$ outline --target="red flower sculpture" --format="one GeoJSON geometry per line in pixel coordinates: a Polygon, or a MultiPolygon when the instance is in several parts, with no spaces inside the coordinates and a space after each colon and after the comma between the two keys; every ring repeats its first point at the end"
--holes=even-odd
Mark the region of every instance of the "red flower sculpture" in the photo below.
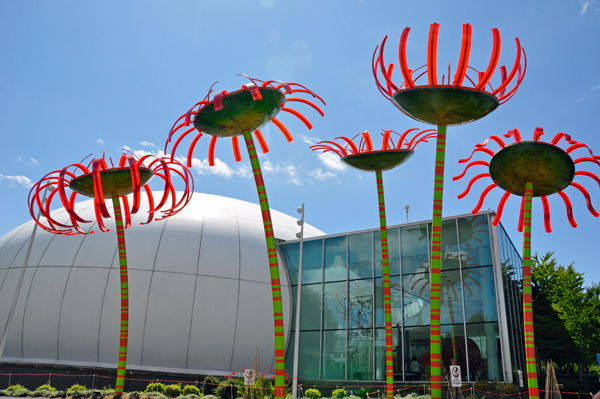
{"type": "Polygon", "coordinates": [[[87,166],[77,163],[49,173],[33,186],[29,194],[28,205],[30,213],[38,225],[46,231],[56,234],[68,235],[87,234],[80,227],[80,223],[92,223],[77,214],[75,203],[78,194],[93,198],[96,221],[102,232],[110,231],[105,227],[104,219],[111,217],[105,203],[106,199],[112,198],[119,251],[121,289],[121,319],[119,353],[115,396],[121,396],[124,388],[128,340],[129,301],[127,259],[121,204],[122,199],[125,216],[125,228],[131,227],[131,215],[139,211],[141,199],[141,188],[145,191],[149,205],[148,220],[144,224],[150,223],[154,218],[155,213],[160,211],[162,215],[158,220],[174,215],[184,208],[189,202],[193,193],[193,179],[188,169],[176,160],[169,158],[160,158],[153,155],[146,155],[138,159],[130,154],[123,154],[120,159],[117,167],[109,168],[104,158],[93,159],[87,166]],[[50,211],[50,204],[57,193],[69,217],[69,222],[60,222],[53,218],[50,211]],[[154,197],[148,183],[154,175],[165,181],[161,199],[155,204],[154,197]],[[179,200],[172,182],[172,175],[181,177],[186,185],[183,194],[179,200]],[[45,202],[40,197],[40,193],[47,188],[52,189],[45,202]],[[33,207],[38,207],[40,211],[40,221],[36,217],[33,207]],[[127,196],[133,194],[131,207],[127,196]],[[72,191],[69,195],[66,191],[67,187],[72,191]],[[77,170],[83,174],[77,175],[77,170]],[[73,172],[68,170],[74,168],[73,172]]]}

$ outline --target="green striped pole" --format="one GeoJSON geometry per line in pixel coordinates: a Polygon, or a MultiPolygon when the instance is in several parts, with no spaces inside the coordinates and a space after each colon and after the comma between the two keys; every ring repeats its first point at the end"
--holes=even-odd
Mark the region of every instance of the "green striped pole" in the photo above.
{"type": "Polygon", "coordinates": [[[393,399],[394,395],[393,357],[392,317],[391,310],[391,289],[389,265],[389,259],[387,235],[387,228],[385,210],[385,205],[383,183],[381,170],[376,170],[377,188],[379,207],[380,226],[381,248],[382,259],[383,279],[384,309],[386,348],[386,357],[385,355],[386,369],[387,399],[393,399]]]}
{"type": "Polygon", "coordinates": [[[257,189],[263,221],[267,246],[272,289],[274,318],[275,340],[275,399],[283,399],[285,395],[285,349],[283,319],[283,315],[279,269],[277,258],[276,248],[270,211],[265,186],[256,150],[251,133],[252,132],[246,131],[244,137],[249,155],[257,189]]]}
{"type": "Polygon", "coordinates": [[[125,240],[120,201],[118,196],[112,197],[118,241],[119,254],[121,297],[121,313],[120,336],[117,376],[115,387],[115,396],[120,396],[123,394],[125,378],[126,365],[128,341],[129,304],[128,293],[128,282],[127,261],[125,240]]]}
{"type": "Polygon", "coordinates": [[[434,187],[431,254],[430,291],[430,351],[431,373],[431,395],[432,399],[441,399],[442,395],[441,386],[441,352],[440,329],[440,278],[442,250],[441,245],[442,223],[443,188],[444,176],[445,154],[446,134],[447,126],[443,125],[438,125],[438,131],[436,145],[436,153],[434,187]]]}
{"type": "Polygon", "coordinates": [[[533,182],[527,182],[525,187],[523,225],[523,303],[525,343],[527,376],[530,399],[538,399],[539,395],[536,364],[532,303],[531,272],[531,214],[533,186],[533,182]]]}

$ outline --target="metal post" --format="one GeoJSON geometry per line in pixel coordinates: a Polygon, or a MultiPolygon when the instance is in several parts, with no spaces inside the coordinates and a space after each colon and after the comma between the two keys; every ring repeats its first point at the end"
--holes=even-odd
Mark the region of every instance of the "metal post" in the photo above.
{"type": "MultiPolygon", "coordinates": [[[[8,334],[14,315],[18,299],[24,278],[24,277],[32,248],[33,243],[36,233],[38,225],[34,221],[34,225],[27,252],[24,261],[19,279],[17,285],[15,293],[5,327],[2,339],[0,343],[0,362],[2,357],[8,334]]],[[[49,190],[53,189],[53,186],[48,186],[44,192],[42,203],[44,203],[49,190]]],[[[37,219],[38,221],[40,218],[41,210],[42,209],[38,210],[37,219]]]]}
{"type": "Polygon", "coordinates": [[[409,213],[408,215],[410,207],[407,203],[404,207],[404,208],[406,211],[407,219],[407,223],[409,223],[409,213]]]}
{"type": "Polygon", "coordinates": [[[303,254],[303,241],[304,219],[304,204],[296,210],[301,214],[301,219],[296,222],[300,225],[300,232],[295,235],[300,239],[299,260],[298,276],[296,310],[296,319],[294,347],[293,378],[292,381],[292,396],[297,399],[298,381],[298,366],[299,344],[300,317],[301,307],[302,272],[303,254]]]}

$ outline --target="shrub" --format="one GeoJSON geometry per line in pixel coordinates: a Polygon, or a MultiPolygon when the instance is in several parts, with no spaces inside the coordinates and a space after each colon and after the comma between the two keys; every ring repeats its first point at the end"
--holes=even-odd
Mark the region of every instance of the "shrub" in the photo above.
{"type": "Polygon", "coordinates": [[[476,381],[474,385],[474,389],[481,391],[486,391],[490,388],[489,387],[488,381],[476,381]]]}
{"type": "Polygon", "coordinates": [[[173,397],[177,398],[176,397],[180,396],[182,391],[181,386],[181,382],[177,384],[165,385],[164,389],[164,393],[166,396],[173,397]]]}
{"type": "Polygon", "coordinates": [[[216,390],[221,381],[219,378],[210,375],[205,377],[203,387],[203,392],[205,396],[209,395],[213,395],[215,390],[216,390]]]}
{"type": "Polygon", "coordinates": [[[183,395],[191,395],[189,394],[199,395],[200,393],[200,389],[193,385],[185,385],[187,386],[183,387],[182,392],[183,395]]]}
{"type": "MultiPolygon", "coordinates": [[[[139,399],[140,397],[140,392],[134,391],[129,393],[129,399],[139,399]]],[[[114,394],[114,391],[113,392],[114,394]]]]}
{"type": "Polygon", "coordinates": [[[337,388],[339,389],[335,389],[332,393],[332,398],[341,399],[347,397],[347,393],[345,389],[343,388],[337,388]]]}
{"type": "Polygon", "coordinates": [[[87,391],[87,387],[83,385],[78,384],[74,384],[66,390],[68,391],[66,392],[74,392],[72,391],[78,392],[83,391],[87,391]]]}
{"type": "Polygon", "coordinates": [[[214,392],[214,395],[222,399],[235,399],[237,395],[237,387],[243,385],[243,380],[235,378],[227,378],[221,382],[214,392]]]}
{"type": "Polygon", "coordinates": [[[361,398],[362,399],[367,399],[367,395],[369,391],[366,388],[362,387],[364,388],[359,388],[361,389],[357,392],[357,396],[361,398]]]}
{"type": "Polygon", "coordinates": [[[6,391],[11,392],[13,392],[19,390],[26,390],[26,389],[23,385],[19,384],[14,384],[16,385],[12,385],[7,388],[6,391]]]}
{"type": "Polygon", "coordinates": [[[219,399],[216,396],[212,395],[205,395],[201,398],[204,399],[219,399]]]}
{"type": "Polygon", "coordinates": [[[36,388],[35,391],[56,391],[57,389],[53,387],[48,383],[43,385],[42,385],[36,388]]]}
{"type": "Polygon", "coordinates": [[[153,382],[148,384],[144,392],[148,392],[146,393],[153,392],[164,393],[165,389],[165,384],[157,382],[153,382]]]}
{"type": "Polygon", "coordinates": [[[309,398],[310,399],[320,399],[321,397],[321,393],[318,389],[314,389],[314,388],[312,389],[307,389],[305,392],[305,397],[309,398]]]}
{"type": "Polygon", "coordinates": [[[147,392],[144,392],[145,396],[151,397],[155,397],[161,395],[165,396],[161,393],[162,392],[155,391],[151,391],[147,392]]]}

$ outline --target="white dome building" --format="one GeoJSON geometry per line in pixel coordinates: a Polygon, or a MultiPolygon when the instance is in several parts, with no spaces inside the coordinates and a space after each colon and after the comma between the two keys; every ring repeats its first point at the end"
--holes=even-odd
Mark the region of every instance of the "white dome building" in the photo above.
{"type": "MultiPolygon", "coordinates": [[[[140,226],[145,219],[144,207],[133,217],[132,226],[125,234],[128,258],[130,302],[129,342],[127,369],[132,370],[200,374],[225,375],[251,366],[259,346],[262,365],[274,366],[274,334],[270,279],[263,225],[259,205],[216,195],[196,193],[184,211],[170,218],[140,226]]],[[[59,236],[38,229],[2,360],[6,362],[116,368],[118,353],[120,306],[119,263],[115,227],[108,222],[111,232],[101,233],[94,222],[95,235],[59,236]]],[[[0,327],[6,323],[34,224],[31,220],[0,238],[0,327]]],[[[294,239],[299,229],[295,218],[272,210],[275,239],[294,239]]],[[[290,329],[290,287],[284,262],[279,258],[284,310],[284,327],[290,329]]],[[[94,220],[92,200],[79,203],[83,219],[94,220]]],[[[322,231],[305,224],[305,237],[324,235],[322,231]]]]}

